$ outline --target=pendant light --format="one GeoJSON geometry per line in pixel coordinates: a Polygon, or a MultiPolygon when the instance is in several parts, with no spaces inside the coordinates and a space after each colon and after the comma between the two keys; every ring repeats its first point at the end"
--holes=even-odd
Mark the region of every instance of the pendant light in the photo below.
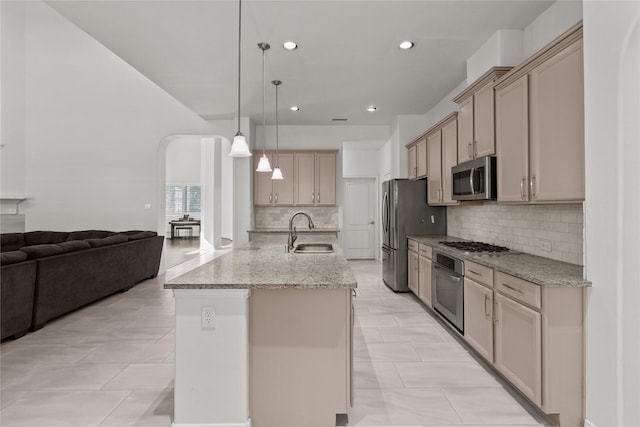
{"type": "Polygon", "coordinates": [[[278,153],[279,149],[279,145],[278,122],[278,87],[282,82],[279,80],[275,80],[271,82],[276,86],[276,97],[275,95],[276,102],[276,146],[275,167],[272,176],[272,180],[283,180],[284,178],[281,171],[279,167],[279,163],[278,159],[279,155],[278,153]]]}
{"type": "Polygon", "coordinates": [[[234,137],[229,156],[234,157],[248,157],[252,155],[250,151],[245,137],[240,130],[240,106],[241,102],[240,98],[241,92],[241,13],[242,7],[241,0],[239,0],[238,29],[239,27],[238,34],[238,114],[237,118],[238,124],[238,131],[234,137]]]}
{"type": "Polygon", "coordinates": [[[262,43],[258,43],[258,47],[262,50],[262,85],[263,91],[262,104],[263,126],[263,154],[259,161],[256,171],[259,172],[272,172],[271,166],[268,158],[265,153],[266,143],[266,133],[265,104],[266,92],[265,69],[265,51],[269,49],[270,45],[264,42],[260,42],[262,43]]]}

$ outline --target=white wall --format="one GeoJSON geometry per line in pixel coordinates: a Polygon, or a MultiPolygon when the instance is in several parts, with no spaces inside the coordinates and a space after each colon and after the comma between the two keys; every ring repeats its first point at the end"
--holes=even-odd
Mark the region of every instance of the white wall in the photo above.
{"type": "Polygon", "coordinates": [[[554,3],[531,23],[524,28],[523,47],[523,59],[528,57],[542,48],[551,41],[582,19],[582,10],[583,6],[582,1],[568,0],[559,0],[554,3]]]}
{"type": "Polygon", "coordinates": [[[519,64],[523,58],[523,31],[518,29],[513,30],[497,30],[467,61],[467,82],[471,83],[476,80],[492,67],[497,66],[514,66],[519,64]]]}
{"type": "Polygon", "coordinates": [[[166,171],[166,181],[167,185],[200,185],[201,180],[200,171],[201,167],[200,163],[201,153],[201,137],[186,137],[170,142],[167,148],[166,171]]]}
{"type": "Polygon", "coordinates": [[[25,94],[26,88],[25,73],[25,4],[21,2],[0,2],[0,23],[1,31],[0,38],[1,66],[0,73],[2,77],[1,94],[1,102],[0,143],[5,145],[0,151],[0,196],[6,198],[22,198],[26,195],[25,178],[25,153],[26,149],[25,120],[25,94]]]}
{"type": "Polygon", "coordinates": [[[640,163],[640,128],[638,120],[640,114],[640,2],[586,1],[584,7],[585,117],[586,198],[585,209],[586,235],[586,277],[594,283],[587,297],[587,374],[586,417],[590,426],[604,427],[615,426],[631,427],[640,425],[640,302],[640,289],[638,275],[640,230],[639,226],[640,210],[640,175],[637,168],[640,163]]]}
{"type": "Polygon", "coordinates": [[[15,37],[25,33],[26,89],[26,142],[25,187],[30,200],[24,203],[27,230],[42,229],[70,230],[89,228],[112,229],[158,229],[158,217],[164,206],[158,176],[160,142],[169,134],[209,134],[209,128],[204,121],[92,38],[67,21],[41,1],[26,3],[26,27],[14,29],[15,37]],[[145,203],[151,203],[152,210],[144,209],[145,203]]]}

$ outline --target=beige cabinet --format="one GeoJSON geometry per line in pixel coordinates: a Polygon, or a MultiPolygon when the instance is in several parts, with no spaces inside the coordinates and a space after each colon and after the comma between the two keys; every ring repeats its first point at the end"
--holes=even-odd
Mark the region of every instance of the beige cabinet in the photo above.
{"type": "Polygon", "coordinates": [[[432,308],[432,249],[430,246],[419,244],[418,278],[418,296],[421,301],[425,303],[428,307],[432,308]]]}
{"type": "Polygon", "coordinates": [[[412,145],[407,147],[408,152],[408,156],[407,158],[408,162],[407,167],[408,175],[408,179],[415,180],[417,176],[417,159],[416,155],[417,149],[416,143],[412,145]]]}
{"type": "Polygon", "coordinates": [[[516,69],[496,85],[496,150],[498,161],[497,182],[498,202],[537,203],[577,202],[584,200],[584,120],[582,39],[574,32],[558,39],[516,69]]]}
{"type": "Polygon", "coordinates": [[[276,162],[276,153],[267,153],[272,168],[278,165],[282,171],[284,180],[271,180],[272,173],[263,173],[255,171],[261,156],[254,156],[254,188],[253,190],[255,206],[293,206],[294,186],[294,178],[293,153],[278,153],[276,162]]]}
{"type": "Polygon", "coordinates": [[[496,318],[495,323],[495,365],[498,371],[513,384],[528,398],[537,405],[542,405],[542,360],[541,317],[540,313],[500,294],[495,294],[495,301],[496,318]]]}
{"type": "Polygon", "coordinates": [[[464,338],[481,356],[491,363],[493,362],[494,335],[493,328],[494,319],[493,312],[493,270],[489,268],[469,261],[465,261],[464,296],[464,338]]]}
{"type": "Polygon", "coordinates": [[[336,202],[336,153],[320,153],[315,155],[315,205],[322,206],[335,206],[336,202]]]}
{"type": "Polygon", "coordinates": [[[497,79],[509,71],[512,67],[493,67],[452,100],[459,105],[458,118],[458,135],[457,164],[495,153],[494,100],[494,93],[493,88],[497,79]]]}
{"type": "Polygon", "coordinates": [[[427,201],[429,205],[437,205],[441,204],[442,196],[442,155],[441,151],[442,145],[442,132],[440,128],[427,136],[427,141],[428,155],[429,159],[428,164],[427,201]]]}
{"type": "Polygon", "coordinates": [[[249,298],[250,322],[249,334],[250,370],[249,383],[251,423],[257,427],[293,427],[317,425],[335,425],[336,413],[348,413],[351,405],[352,330],[353,320],[352,289],[253,289],[249,298]]]}
{"type": "Polygon", "coordinates": [[[419,256],[417,251],[418,243],[412,240],[408,240],[408,272],[407,270],[408,278],[408,287],[415,295],[419,295],[419,256]]]}
{"type": "Polygon", "coordinates": [[[460,203],[452,199],[452,185],[451,168],[457,164],[457,152],[458,132],[457,119],[458,113],[452,113],[439,122],[430,129],[427,136],[428,180],[428,193],[427,200],[429,205],[452,205],[460,203]]]}
{"type": "Polygon", "coordinates": [[[294,184],[294,204],[297,206],[335,206],[336,202],[336,152],[328,152],[301,153],[297,152],[293,156],[295,181],[294,184]]]}
{"type": "Polygon", "coordinates": [[[427,176],[427,141],[423,134],[420,137],[406,145],[408,152],[407,162],[408,161],[407,167],[408,178],[412,180],[424,178],[427,176]]]}

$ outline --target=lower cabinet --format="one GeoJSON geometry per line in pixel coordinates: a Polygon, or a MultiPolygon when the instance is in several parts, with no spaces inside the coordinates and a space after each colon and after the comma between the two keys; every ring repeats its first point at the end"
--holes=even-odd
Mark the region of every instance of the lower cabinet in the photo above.
{"type": "Polygon", "coordinates": [[[542,361],[541,314],[507,297],[496,293],[495,298],[496,315],[495,328],[495,367],[502,374],[528,398],[539,407],[542,403],[542,361]]]}
{"type": "Polygon", "coordinates": [[[494,346],[493,321],[493,290],[477,283],[465,277],[464,282],[464,337],[468,344],[472,346],[477,352],[489,362],[493,362],[494,346]]]}
{"type": "Polygon", "coordinates": [[[408,287],[415,295],[419,295],[419,258],[418,253],[410,250],[408,252],[408,287]]]}
{"type": "Polygon", "coordinates": [[[421,301],[425,303],[428,307],[432,307],[432,252],[432,247],[421,244],[419,245],[418,278],[418,284],[419,292],[417,294],[421,301]]]}

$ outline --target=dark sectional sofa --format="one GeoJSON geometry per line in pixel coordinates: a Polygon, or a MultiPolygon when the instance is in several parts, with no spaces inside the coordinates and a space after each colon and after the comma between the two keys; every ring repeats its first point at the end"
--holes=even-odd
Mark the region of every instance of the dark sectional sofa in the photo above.
{"type": "Polygon", "coordinates": [[[164,238],[151,231],[138,231],[115,232],[96,230],[70,232],[38,231],[23,233],[10,233],[1,235],[0,339],[10,337],[17,338],[27,333],[41,328],[50,320],[119,291],[126,291],[141,281],[154,277],[158,274],[164,238]]]}

